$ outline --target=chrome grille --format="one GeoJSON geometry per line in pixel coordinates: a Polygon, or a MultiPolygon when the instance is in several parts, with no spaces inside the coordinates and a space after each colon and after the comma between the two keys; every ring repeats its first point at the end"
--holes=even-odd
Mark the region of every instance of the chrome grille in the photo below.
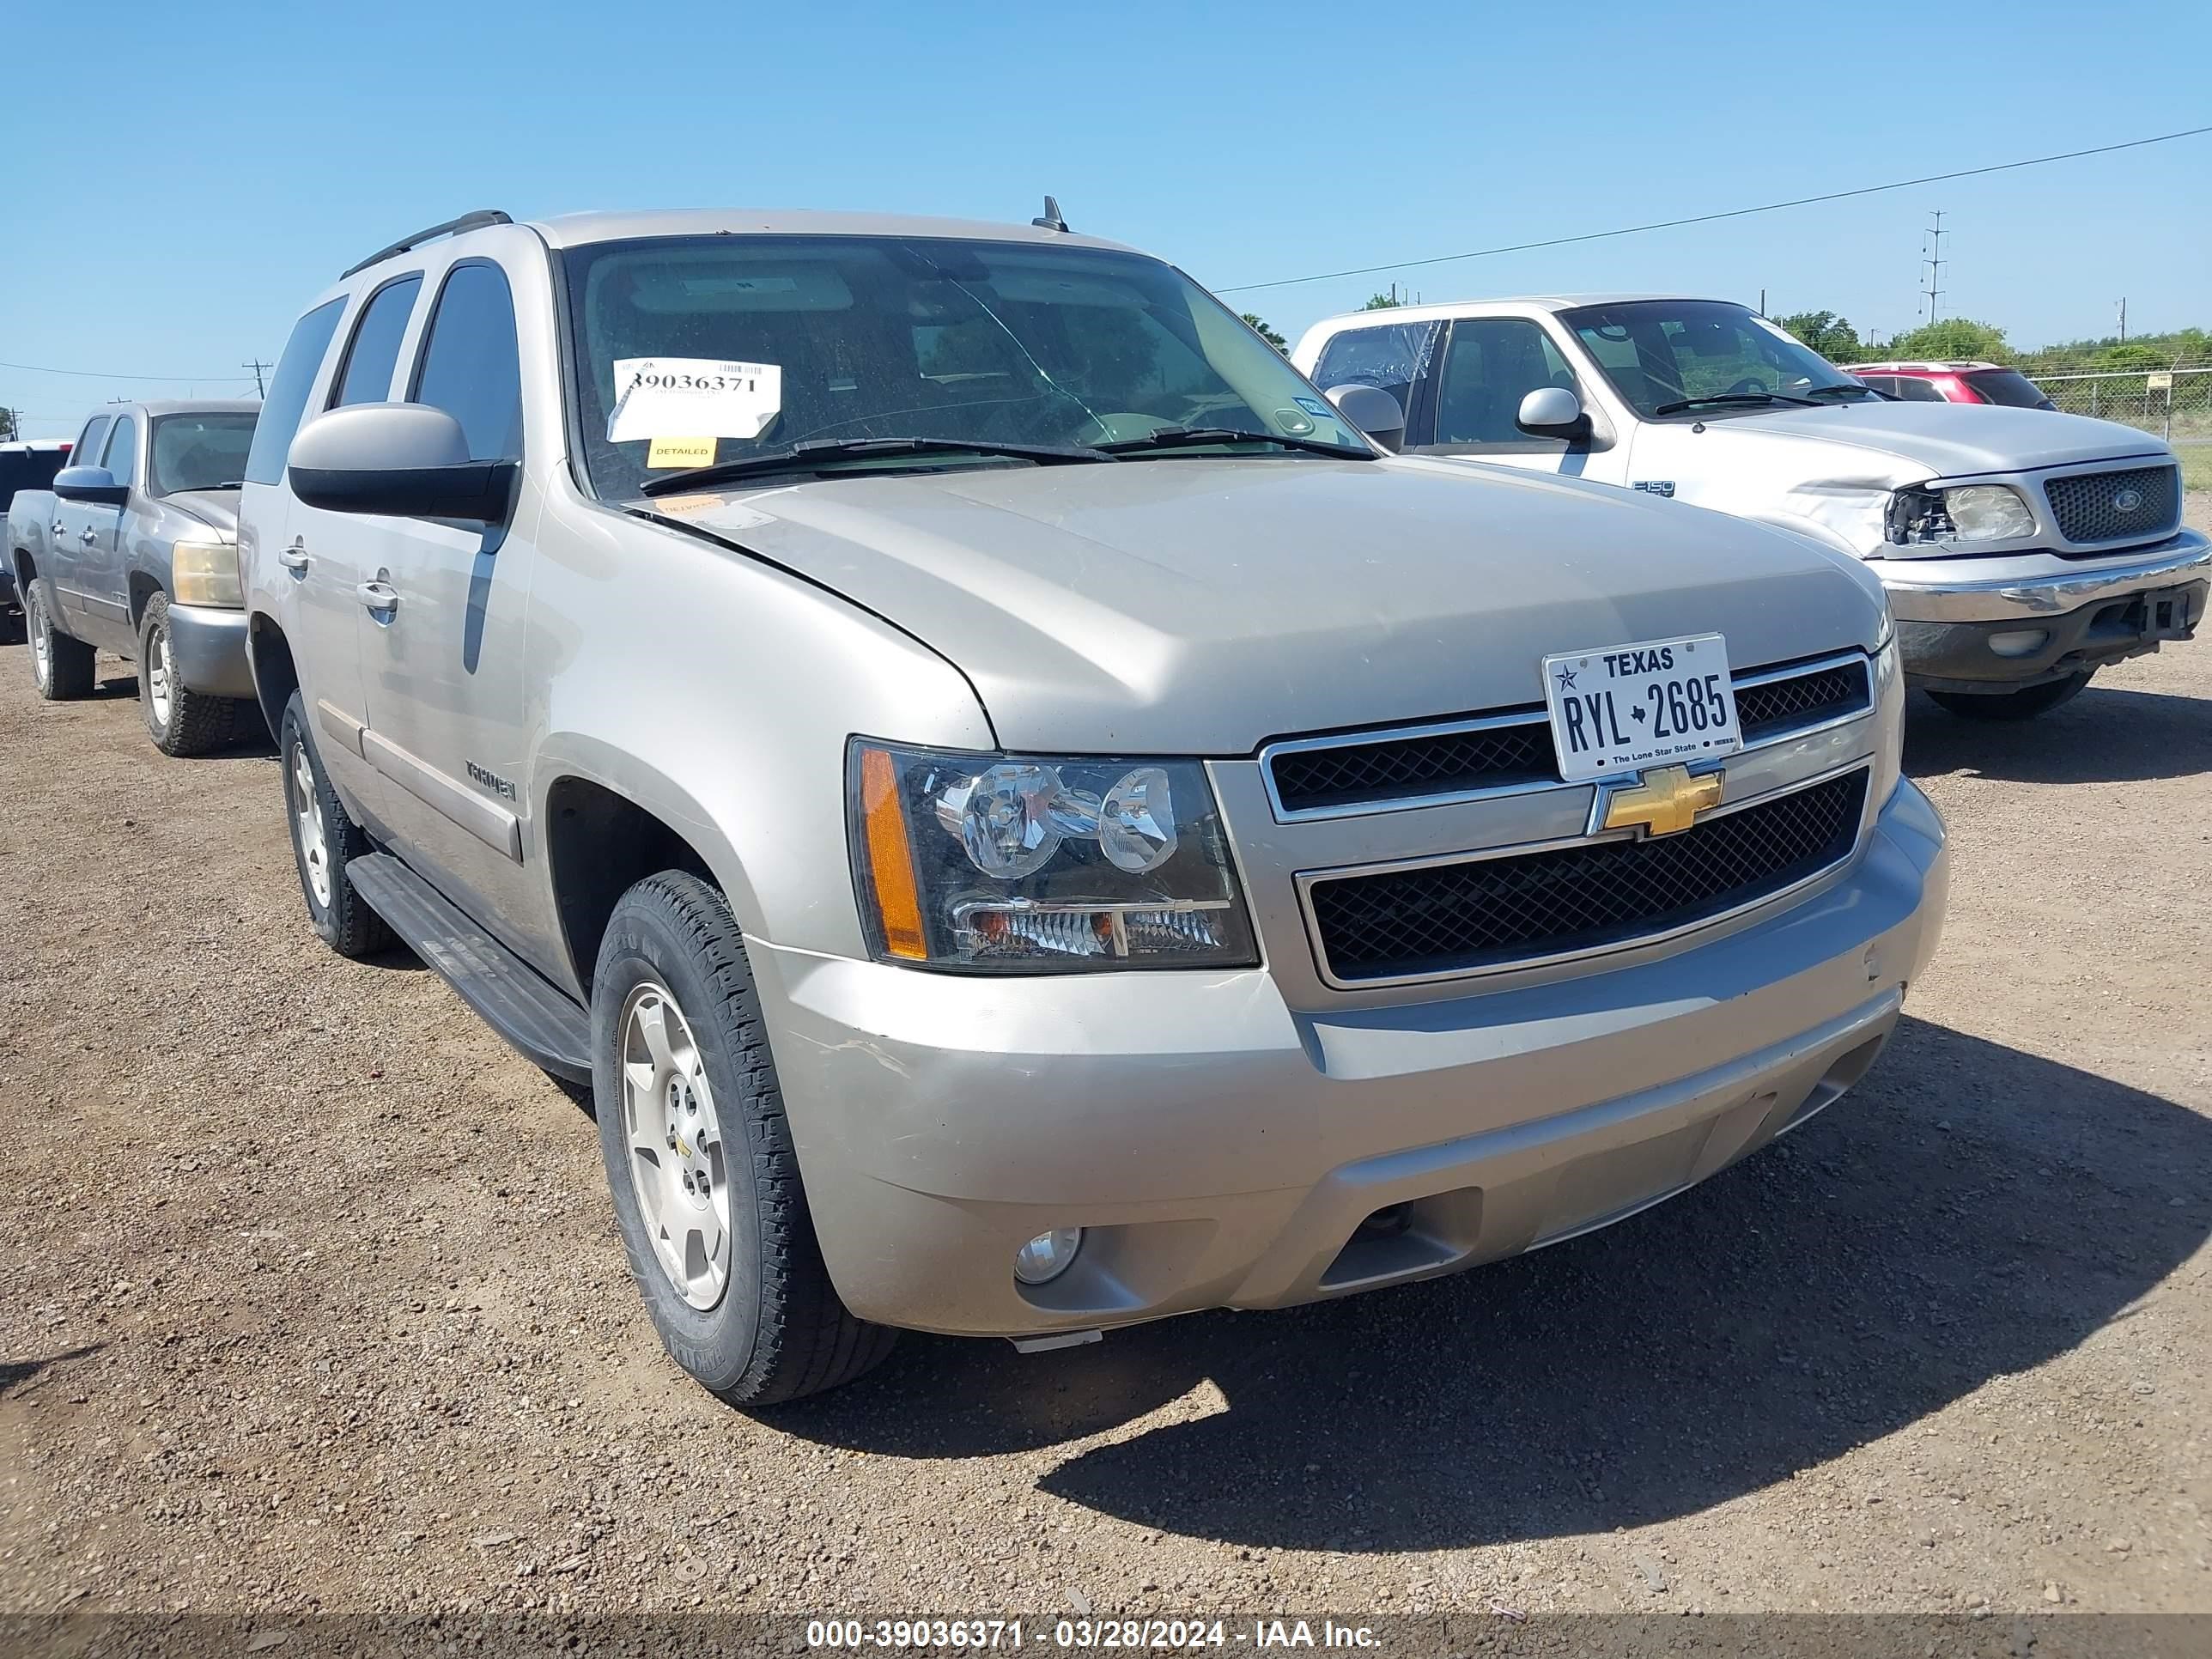
{"type": "MultiPolygon", "coordinates": [[[[1419,728],[1278,745],[1266,758],[1268,777],[1279,814],[1286,817],[1342,811],[1390,803],[1415,805],[1488,791],[1559,784],[1560,778],[1547,718],[1541,709],[1518,709],[1419,728]]],[[[1866,661],[1856,659],[1789,668],[1738,671],[1734,689],[1744,741],[1751,744],[1872,708],[1866,661]]]]}
{"type": "Polygon", "coordinates": [[[1703,820],[1690,830],[1665,837],[1598,842],[1523,854],[1316,880],[1308,896],[1313,927],[1327,975],[1342,985],[1468,972],[1592,951],[1680,931],[1759,902],[1817,875],[1848,856],[1856,841],[1869,777],[1864,768],[1703,820]]]}
{"type": "Polygon", "coordinates": [[[2178,526],[2179,516],[2179,467],[2170,464],[2133,469],[2070,475],[2045,480],[2044,489],[2061,536],[2076,544],[2149,540],[2170,535],[2178,526]]]}

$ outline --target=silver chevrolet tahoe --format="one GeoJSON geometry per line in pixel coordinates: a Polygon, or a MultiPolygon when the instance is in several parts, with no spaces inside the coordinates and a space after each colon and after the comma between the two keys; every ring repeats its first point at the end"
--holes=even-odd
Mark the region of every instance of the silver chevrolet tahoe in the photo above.
{"type": "Polygon", "coordinates": [[[307,912],[341,954],[404,940],[523,1054],[590,1088],[631,1267],[669,1351],[708,1388],[738,1403],[791,1399],[859,1375],[904,1327],[1054,1346],[1192,1309],[1279,1307],[1445,1273],[1598,1228],[1686,1188],[1833,1103],[1874,1061],[1936,944],[1947,883],[1942,825],[1899,766],[1902,682],[1881,583],[1859,562],[1737,520],[1565,480],[1387,465],[1355,420],[1173,266],[1069,231],[1053,209],[1028,228],[834,214],[632,213],[518,223],[483,212],[406,239],[344,276],[297,323],[247,461],[240,535],[255,681],[273,725],[307,912]]]}

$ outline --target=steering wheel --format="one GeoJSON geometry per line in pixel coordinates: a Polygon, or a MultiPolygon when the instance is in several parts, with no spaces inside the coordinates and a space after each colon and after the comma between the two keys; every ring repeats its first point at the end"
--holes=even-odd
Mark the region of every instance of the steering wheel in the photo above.
{"type": "Polygon", "coordinates": [[[1753,377],[1744,377],[1733,384],[1727,389],[1729,394],[1746,394],[1767,393],[1772,389],[1764,382],[1753,377]]]}

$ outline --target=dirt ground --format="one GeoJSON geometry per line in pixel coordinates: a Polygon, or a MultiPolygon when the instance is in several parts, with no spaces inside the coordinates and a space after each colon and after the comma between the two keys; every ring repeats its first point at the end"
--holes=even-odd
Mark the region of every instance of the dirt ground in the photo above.
{"type": "Polygon", "coordinates": [[[1790,1141],[1609,1232],[1451,1280],[1287,1314],[1194,1316],[1032,1358],[999,1344],[915,1338],[860,1385],[757,1419],[721,1407],[665,1359],[627,1279],[587,1117],[408,957],[355,965],[328,954],[305,924],[267,749],[167,763],[149,748],[127,679],[79,705],[38,704],[21,646],[0,648],[0,1610],[746,1609],[796,1613],[1544,1609],[2212,1610],[2212,641],[2122,666],[2052,717],[2018,728],[1969,725],[1916,701],[1906,762],[1948,819],[1956,866],[1946,943],[1893,1047],[1856,1092],[1790,1141]]]}

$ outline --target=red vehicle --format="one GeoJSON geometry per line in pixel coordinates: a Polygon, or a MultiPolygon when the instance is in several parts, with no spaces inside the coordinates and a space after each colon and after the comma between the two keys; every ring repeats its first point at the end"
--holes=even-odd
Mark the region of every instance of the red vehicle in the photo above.
{"type": "Polygon", "coordinates": [[[2018,370],[1984,362],[1903,362],[1850,365],[1844,371],[1877,390],[1907,401],[1940,401],[2054,410],[2053,401],[2018,370]]]}

